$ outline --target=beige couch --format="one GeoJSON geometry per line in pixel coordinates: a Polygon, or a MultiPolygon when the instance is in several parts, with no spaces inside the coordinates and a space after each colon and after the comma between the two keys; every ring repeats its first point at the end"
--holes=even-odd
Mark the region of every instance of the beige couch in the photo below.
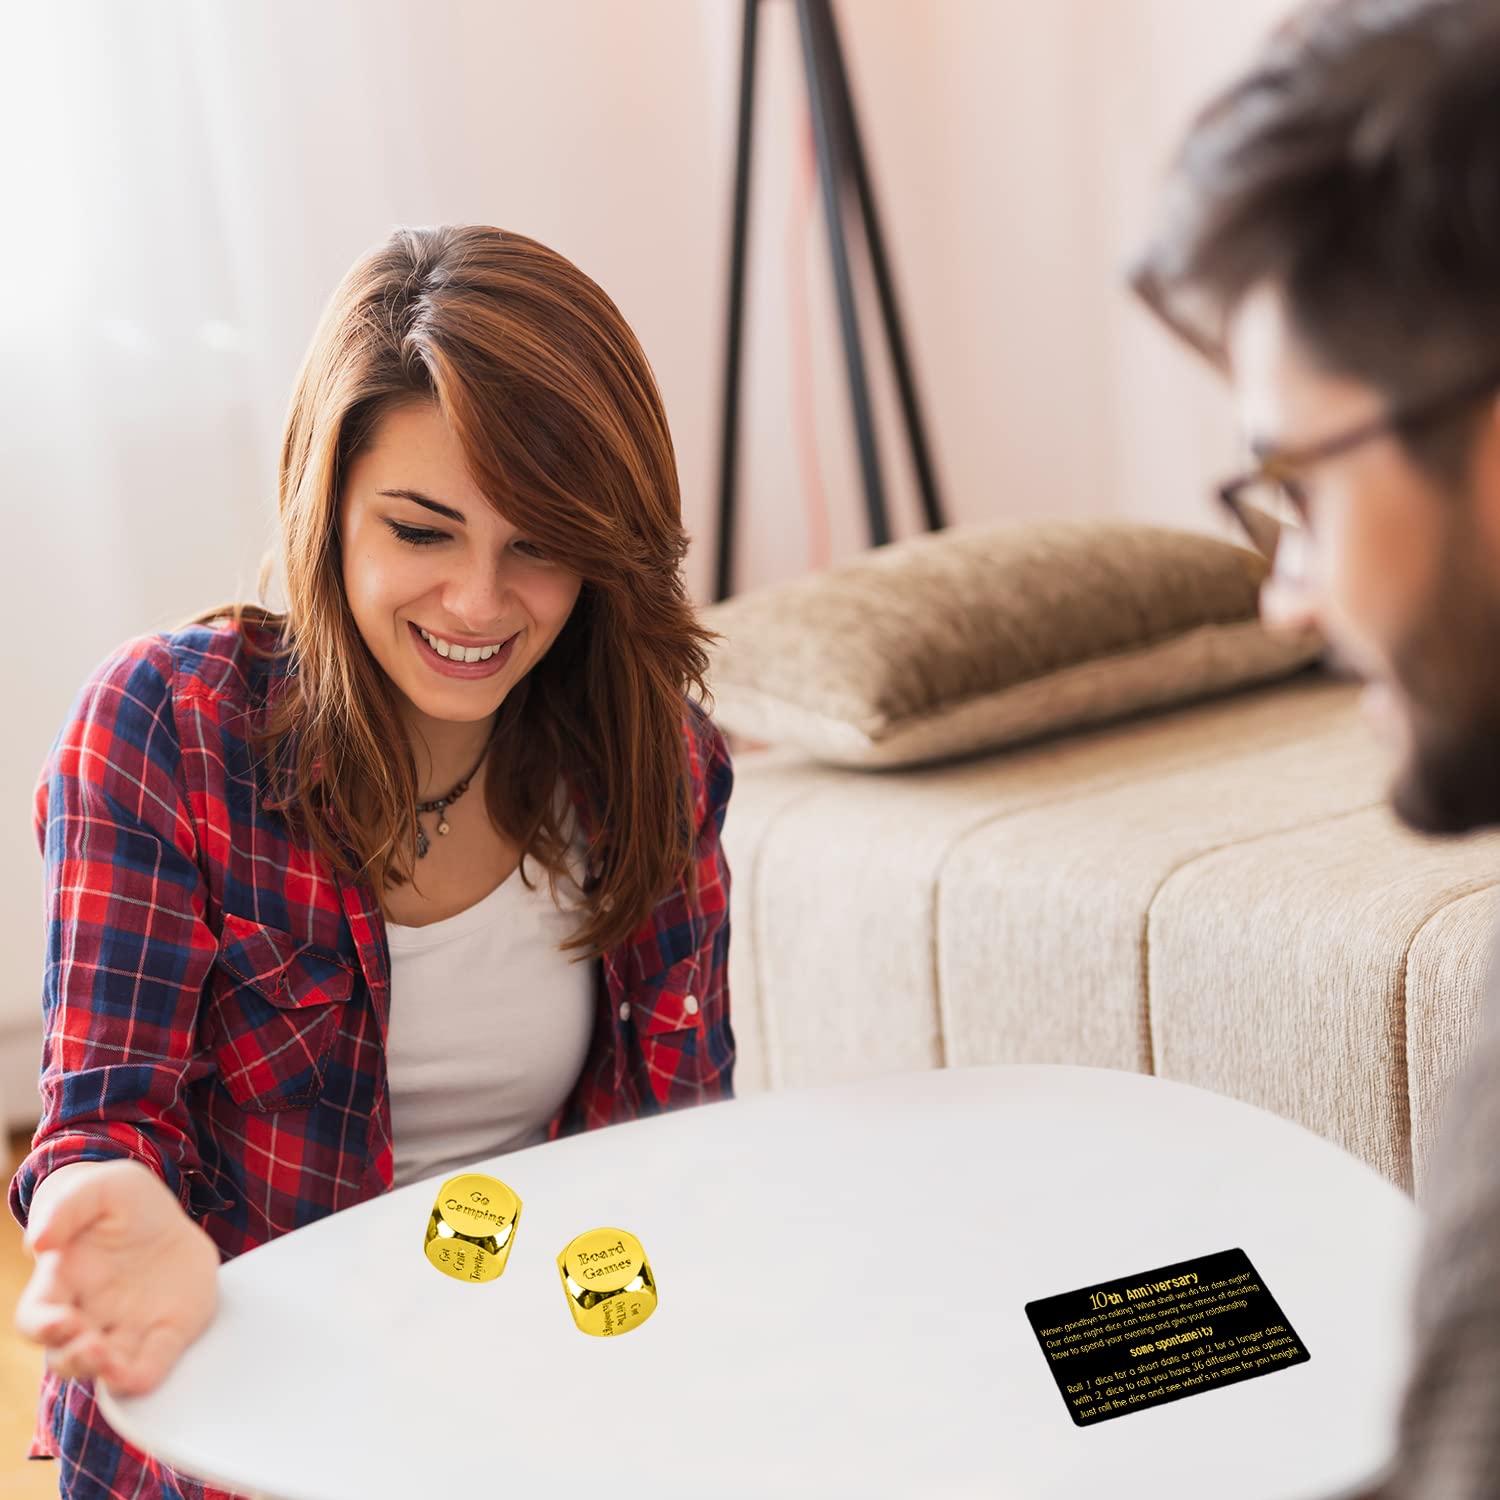
{"type": "Polygon", "coordinates": [[[1391,763],[1357,711],[1357,689],[1314,670],[1267,688],[939,768],[868,772],[819,765],[786,750],[742,751],[724,839],[733,870],[731,976],[740,1094],[897,1070],[1014,1061],[1066,1062],[1154,1072],[1260,1104],[1333,1139],[1418,1198],[1446,1091],[1468,1048],[1500,922],[1500,836],[1428,841],[1399,828],[1384,804],[1391,763]]]}

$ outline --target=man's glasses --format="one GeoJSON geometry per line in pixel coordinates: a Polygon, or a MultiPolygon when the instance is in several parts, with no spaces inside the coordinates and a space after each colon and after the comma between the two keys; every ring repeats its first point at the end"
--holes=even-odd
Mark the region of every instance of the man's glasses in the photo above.
{"type": "Polygon", "coordinates": [[[1298,449],[1284,449],[1267,456],[1257,467],[1218,486],[1216,495],[1256,550],[1273,563],[1288,527],[1294,531],[1300,557],[1304,557],[1309,520],[1307,494],[1297,475],[1311,466],[1343,454],[1375,438],[1393,432],[1413,434],[1452,414],[1460,406],[1477,400],[1500,388],[1500,371],[1493,371],[1429,398],[1395,408],[1374,419],[1324,441],[1298,449]]]}

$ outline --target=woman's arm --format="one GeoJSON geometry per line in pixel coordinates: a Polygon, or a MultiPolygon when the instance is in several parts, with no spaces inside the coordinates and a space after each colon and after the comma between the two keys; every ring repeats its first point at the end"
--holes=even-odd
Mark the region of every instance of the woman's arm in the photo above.
{"type": "Polygon", "coordinates": [[[36,794],[36,830],[45,856],[47,939],[43,989],[42,1118],[33,1148],[10,1181],[9,1204],[14,1217],[25,1228],[38,1183],[67,1163],[134,1157],[152,1169],[188,1209],[193,1175],[202,1169],[184,1096],[184,1076],[193,1055],[199,997],[218,943],[206,919],[207,896],[181,773],[181,748],[173,710],[171,656],[157,636],[130,642],[91,673],[52,749],[36,794]]]}

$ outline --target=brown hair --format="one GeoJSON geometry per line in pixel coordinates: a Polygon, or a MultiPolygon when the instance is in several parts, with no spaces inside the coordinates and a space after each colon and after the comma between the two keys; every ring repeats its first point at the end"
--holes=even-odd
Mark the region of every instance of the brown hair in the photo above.
{"type": "MultiPolygon", "coordinates": [[[[1325,370],[1369,382],[1394,405],[1500,365],[1500,10],[1491,0],[1323,0],[1297,11],[1272,34],[1249,70],[1197,114],[1169,174],[1154,233],[1129,270],[1132,288],[1173,330],[1222,367],[1227,324],[1244,295],[1263,281],[1279,287],[1301,348],[1325,370]]],[[[1420,460],[1424,444],[1408,442],[1420,460]]]]}
{"type": "Polygon", "coordinates": [[[555,877],[565,873],[566,838],[552,795],[561,774],[583,790],[598,825],[589,855],[601,868],[586,924],[570,945],[595,954],[624,940],[690,866],[696,831],[683,728],[689,686],[703,696],[708,632],[698,623],[680,575],[686,548],[673,447],[658,390],[641,347],[610,298],[566,258],[529,238],[485,225],[401,228],[350,268],[330,300],[304,360],[287,419],[278,477],[281,550],[288,607],[284,615],[245,603],[205,612],[198,621],[225,617],[276,631],[292,671],[259,732],[274,797],[341,874],[397,885],[414,874],[412,842],[417,783],[413,756],[396,714],[394,690],[362,640],[344,595],[337,528],[339,496],[349,468],[388,411],[415,400],[434,400],[455,434],[477,483],[504,516],[584,581],[576,606],[549,652],[502,702],[486,770],[485,798],[492,821],[555,877]]]}

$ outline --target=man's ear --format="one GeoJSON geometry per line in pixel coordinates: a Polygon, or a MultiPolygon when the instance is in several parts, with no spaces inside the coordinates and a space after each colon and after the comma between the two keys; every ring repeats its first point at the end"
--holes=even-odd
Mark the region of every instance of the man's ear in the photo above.
{"type": "Polygon", "coordinates": [[[1500,396],[1492,398],[1475,432],[1470,472],[1470,497],[1476,535],[1483,547],[1491,575],[1500,583],[1500,396]]]}

